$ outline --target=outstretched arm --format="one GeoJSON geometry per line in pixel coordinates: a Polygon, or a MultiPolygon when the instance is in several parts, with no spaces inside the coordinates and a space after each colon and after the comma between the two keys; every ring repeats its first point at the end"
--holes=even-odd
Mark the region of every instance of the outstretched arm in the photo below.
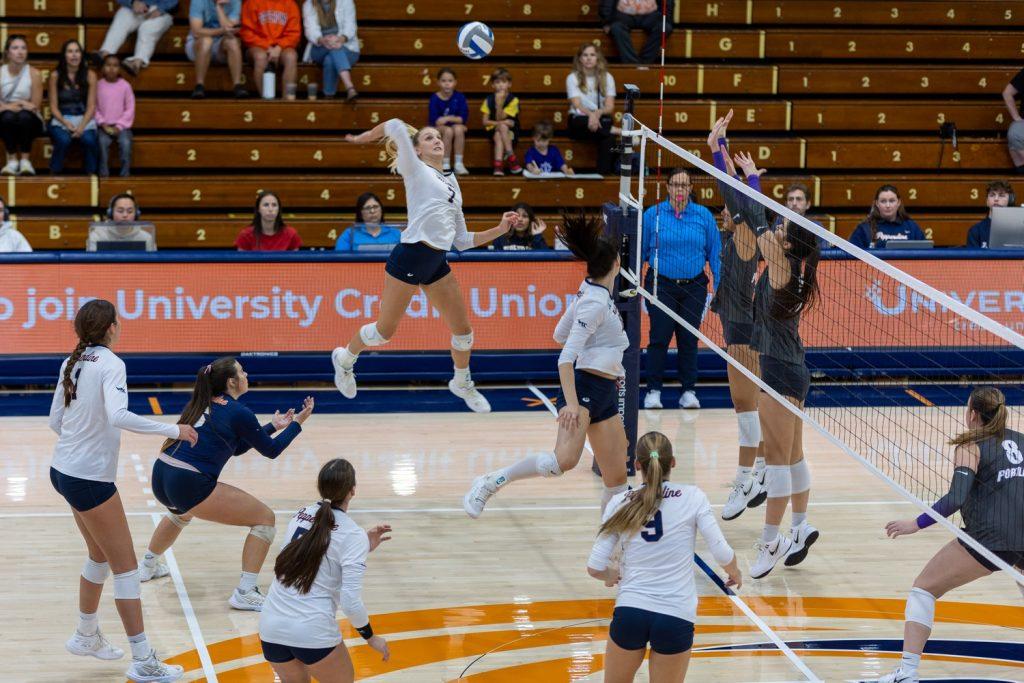
{"type": "MultiPolygon", "coordinates": [[[[949,490],[942,498],[932,505],[932,509],[946,518],[962,508],[974,483],[981,452],[976,444],[968,444],[957,447],[954,458],[955,467],[949,490]]],[[[886,526],[887,535],[891,538],[914,533],[935,523],[931,516],[923,513],[915,519],[890,521],[886,526]]]]}
{"type": "Polygon", "coordinates": [[[499,224],[490,229],[477,232],[470,232],[466,229],[464,216],[461,219],[460,224],[457,228],[453,246],[460,251],[484,245],[505,234],[519,223],[519,215],[515,212],[505,212],[499,224]]]}

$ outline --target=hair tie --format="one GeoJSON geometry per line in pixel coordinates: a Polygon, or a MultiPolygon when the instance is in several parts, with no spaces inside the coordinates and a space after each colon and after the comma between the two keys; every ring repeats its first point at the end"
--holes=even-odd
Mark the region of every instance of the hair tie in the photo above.
{"type": "Polygon", "coordinates": [[[211,372],[212,368],[212,364],[207,364],[203,369],[204,374],[208,374],[211,372]]]}
{"type": "Polygon", "coordinates": [[[329,505],[332,504],[332,500],[328,498],[324,498],[320,501],[323,503],[325,503],[329,505]]]}
{"type": "Polygon", "coordinates": [[[657,450],[653,450],[652,452],[651,450],[649,457],[656,460],[659,458],[659,454],[657,450]]]}

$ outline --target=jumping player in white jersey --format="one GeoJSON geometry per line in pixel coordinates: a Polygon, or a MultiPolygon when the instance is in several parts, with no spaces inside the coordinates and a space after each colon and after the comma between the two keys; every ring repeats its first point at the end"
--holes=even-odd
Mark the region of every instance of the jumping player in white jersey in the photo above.
{"type": "Polygon", "coordinates": [[[519,222],[518,213],[506,212],[497,226],[482,232],[468,233],[462,209],[462,196],[456,176],[441,169],[446,150],[440,132],[431,126],[417,131],[398,119],[391,119],[357,136],[347,135],[346,140],[356,143],[377,142],[387,137],[386,150],[391,160],[390,169],[402,175],[406,194],[408,221],[400,242],[390,253],[386,266],[378,320],[361,327],[345,347],[338,347],[331,353],[336,386],[345,398],[355,398],[357,391],[354,367],[359,354],[366,348],[384,345],[393,337],[413,296],[422,288],[432,306],[437,309],[451,332],[451,352],[454,364],[454,376],[448,388],[475,412],[490,412],[490,404],[475,387],[470,375],[469,363],[473,344],[473,333],[460,287],[447,262],[446,253],[454,247],[460,251],[483,245],[506,233],[519,222]]]}
{"type": "Polygon", "coordinates": [[[361,586],[368,553],[390,538],[391,526],[382,523],[364,532],[346,513],[355,494],[356,478],[353,466],[345,459],[331,459],[320,469],[317,483],[321,500],[300,510],[288,525],[285,544],[275,563],[275,578],[261,612],[259,630],[263,653],[282,683],[308,683],[311,674],[321,683],[348,683],[354,680],[354,667],[339,630],[336,613],[339,602],[354,629],[387,661],[389,657],[388,645],[384,638],[374,634],[361,595],[361,586]]]}
{"type": "Polygon", "coordinates": [[[690,656],[698,603],[693,573],[695,536],[700,532],[715,560],[728,574],[727,586],[741,587],[742,578],[734,552],[723,536],[705,493],[695,486],[671,483],[667,480],[675,463],[669,438],[658,432],[649,432],[638,441],[636,452],[637,467],[643,472],[644,486],[613,497],[604,513],[602,525],[588,561],[588,573],[608,586],[619,585],[605,656],[605,683],[625,683],[633,681],[650,644],[649,680],[653,683],[677,683],[684,680],[690,656]],[[618,545],[621,549],[620,567],[610,566],[610,559],[618,545]]]}
{"type": "Polygon", "coordinates": [[[581,214],[566,215],[556,234],[573,254],[587,262],[587,277],[581,285],[576,299],[566,311],[555,328],[554,339],[564,346],[557,362],[562,391],[555,450],[527,457],[506,468],[478,477],[463,499],[464,509],[471,518],[478,518],[491,495],[511,482],[539,476],[556,477],[578,465],[588,436],[600,469],[604,485],[602,510],[611,497],[627,488],[627,438],[619,415],[617,379],[624,374],[622,359],[629,342],[611,294],[620,264],[616,242],[604,235],[602,222],[581,214]]]}
{"type": "Polygon", "coordinates": [[[131,536],[122,502],[115,486],[121,429],[196,443],[197,433],[190,425],[162,423],[140,417],[129,411],[125,365],[111,350],[118,340],[121,330],[114,305],[104,300],[91,300],[76,313],[74,324],[79,343],[62,365],[49,416],[49,425],[58,436],[49,476],[54,487],[67,501],[89,552],[79,583],[79,622],[75,633],[65,646],[73,654],[110,660],[122,658],[124,651],[111,645],[99,630],[97,612],[105,579],[113,572],[115,602],[131,646],[132,662],[126,675],[131,681],[168,683],[183,676],[183,667],[162,663],[150,645],[144,631],[140,578],[131,536]]]}
{"type": "MultiPolygon", "coordinates": [[[[1024,461],[1024,434],[1007,429],[1006,398],[998,388],[978,386],[970,395],[965,416],[966,431],[949,441],[955,447],[953,475],[948,493],[931,507],[943,517],[961,511],[966,533],[1008,564],[1024,570],[1024,461]]],[[[880,679],[881,683],[913,683],[919,680],[918,669],[923,651],[933,626],[936,601],[948,592],[999,570],[998,566],[960,539],[949,542],[939,550],[915,580],[906,603],[902,662],[896,670],[880,679]]],[[[889,522],[885,528],[889,538],[912,534],[935,523],[929,515],[923,514],[916,518],[889,522]]]]}

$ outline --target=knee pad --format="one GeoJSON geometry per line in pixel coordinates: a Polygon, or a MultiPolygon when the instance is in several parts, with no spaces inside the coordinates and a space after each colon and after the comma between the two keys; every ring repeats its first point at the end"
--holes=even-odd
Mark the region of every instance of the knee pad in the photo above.
{"type": "Polygon", "coordinates": [[[537,457],[536,463],[536,470],[539,475],[543,477],[554,477],[559,476],[563,473],[554,454],[550,452],[546,452],[537,457]]]}
{"type": "Polygon", "coordinates": [[[906,602],[905,615],[906,620],[918,623],[930,629],[933,627],[936,598],[926,590],[915,587],[911,589],[906,602]]]}
{"type": "Polygon", "coordinates": [[[128,572],[114,575],[113,579],[115,599],[139,599],[141,594],[141,582],[138,567],[128,572]]]}
{"type": "Polygon", "coordinates": [[[276,530],[275,526],[267,525],[255,525],[250,528],[250,534],[264,541],[268,544],[272,544],[274,538],[276,534],[276,530]]]}
{"type": "Polygon", "coordinates": [[[758,447],[762,439],[762,432],[759,417],[759,413],[756,411],[740,412],[736,415],[738,423],[739,433],[739,447],[758,447]]]}
{"type": "Polygon", "coordinates": [[[378,330],[375,322],[364,325],[360,329],[360,337],[363,343],[369,347],[374,347],[386,344],[389,340],[383,337],[378,330]]]}
{"type": "Polygon", "coordinates": [[[180,529],[183,529],[190,523],[191,519],[185,519],[181,516],[175,513],[171,512],[166,512],[165,516],[170,522],[180,529]]]}
{"type": "Polygon", "coordinates": [[[109,564],[105,562],[101,563],[97,563],[90,558],[87,559],[81,573],[82,577],[88,581],[95,584],[102,585],[110,574],[109,564]]]}
{"type": "Polygon", "coordinates": [[[792,481],[790,467],[777,465],[767,465],[765,478],[768,496],[768,498],[781,498],[790,496],[792,492],[792,481]]]}
{"type": "Polygon", "coordinates": [[[474,340],[474,336],[471,330],[467,335],[452,335],[451,340],[451,348],[458,351],[470,351],[472,348],[474,340]]]}
{"type": "Polygon", "coordinates": [[[791,478],[791,493],[794,494],[802,493],[810,489],[811,483],[811,474],[805,458],[790,466],[791,478]]]}

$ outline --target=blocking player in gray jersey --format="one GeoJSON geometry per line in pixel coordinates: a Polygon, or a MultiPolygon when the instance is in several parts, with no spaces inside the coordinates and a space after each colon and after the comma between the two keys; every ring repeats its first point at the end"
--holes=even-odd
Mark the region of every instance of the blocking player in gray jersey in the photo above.
{"type": "MultiPolygon", "coordinates": [[[[966,533],[994,555],[1008,564],[1024,570],[1024,434],[1007,429],[1007,410],[1004,394],[995,387],[977,387],[970,395],[965,416],[966,430],[948,442],[955,447],[953,475],[948,493],[931,507],[944,517],[961,511],[966,533]]],[[[919,680],[918,671],[922,652],[931,633],[937,599],[952,590],[999,570],[999,566],[958,538],[942,547],[916,578],[906,603],[903,652],[901,664],[895,671],[880,679],[881,683],[911,683],[919,680]]],[[[892,538],[914,533],[934,523],[930,515],[922,514],[918,518],[892,521],[887,524],[886,533],[892,538]]]]}

